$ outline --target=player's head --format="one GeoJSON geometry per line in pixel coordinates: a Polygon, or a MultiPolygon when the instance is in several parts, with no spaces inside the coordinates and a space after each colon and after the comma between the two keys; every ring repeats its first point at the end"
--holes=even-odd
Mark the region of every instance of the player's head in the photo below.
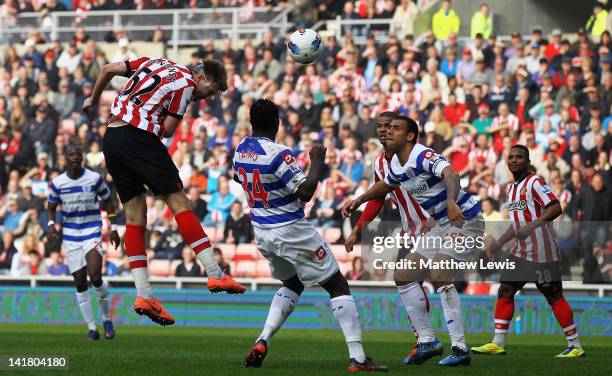
{"type": "Polygon", "coordinates": [[[412,119],[406,116],[401,115],[397,115],[391,122],[389,127],[387,128],[386,143],[387,149],[397,153],[407,144],[414,144],[417,142],[419,135],[419,131],[418,124],[412,119]]]}
{"type": "Polygon", "coordinates": [[[525,145],[517,144],[512,146],[508,154],[508,167],[513,175],[521,175],[527,171],[528,171],[530,165],[529,150],[525,145]]]}
{"type": "Polygon", "coordinates": [[[259,99],[250,107],[250,120],[254,136],[255,135],[262,135],[274,139],[279,127],[279,111],[277,106],[271,101],[267,99],[259,99]]]}
{"type": "Polygon", "coordinates": [[[195,99],[205,99],[213,96],[221,92],[226,91],[228,87],[227,82],[227,73],[224,65],[221,61],[214,59],[208,59],[192,68],[193,76],[196,85],[196,89],[194,95],[195,99]]]}
{"type": "Polygon", "coordinates": [[[65,154],[67,162],[67,167],[73,170],[82,168],[83,158],[83,149],[81,145],[77,143],[71,143],[66,147],[65,154]]]}
{"type": "Polygon", "coordinates": [[[382,145],[386,148],[386,141],[387,129],[392,121],[397,115],[396,113],[389,111],[385,111],[377,115],[376,120],[377,127],[376,130],[378,138],[382,145]]]}

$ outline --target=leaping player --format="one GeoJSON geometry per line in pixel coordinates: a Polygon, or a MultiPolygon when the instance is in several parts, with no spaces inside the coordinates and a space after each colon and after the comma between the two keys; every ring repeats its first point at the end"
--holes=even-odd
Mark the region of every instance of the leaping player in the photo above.
{"type": "MultiPolygon", "coordinates": [[[[407,258],[419,265],[428,259],[434,262],[448,262],[452,259],[463,261],[469,260],[476,249],[467,249],[463,252],[458,252],[446,239],[473,237],[475,244],[478,237],[484,236],[484,221],[480,212],[480,203],[472,196],[460,188],[458,175],[445,159],[432,150],[417,142],[419,134],[418,124],[412,119],[405,116],[397,116],[391,123],[387,130],[386,143],[387,148],[395,153],[389,167],[389,171],[384,180],[379,181],[360,197],[347,203],[343,209],[343,214],[347,216],[366,201],[383,198],[401,185],[438,223],[414,246],[407,258]]],[[[443,345],[435,336],[424,294],[419,282],[424,280],[427,270],[416,269],[414,270],[401,270],[396,277],[396,283],[399,287],[405,305],[418,338],[418,346],[403,360],[406,365],[419,364],[436,355],[442,355],[443,345]]],[[[463,325],[463,319],[459,295],[452,281],[453,270],[447,269],[430,270],[430,277],[440,296],[446,324],[452,343],[450,354],[438,363],[443,366],[469,365],[472,359],[466,343],[463,325]]]]}
{"type": "Polygon", "coordinates": [[[99,336],[89,295],[87,279],[88,274],[96,294],[102,314],[105,339],[114,339],[115,333],[110,314],[108,289],[102,278],[102,258],[103,252],[101,235],[102,225],[99,198],[102,198],[102,205],[107,212],[111,223],[111,232],[110,239],[115,248],[119,246],[120,240],[116,227],[114,206],[111,197],[111,192],[101,176],[97,173],[83,167],[83,150],[79,144],[71,144],[66,148],[67,171],[53,179],[51,183],[48,198],[47,214],[49,219],[47,238],[53,239],[59,236],[54,220],[57,207],[61,204],[63,244],[67,263],[76,285],[76,295],[81,313],[88,326],[88,340],[99,340],[99,336]]]}
{"type": "Polygon", "coordinates": [[[563,358],[575,358],[585,356],[573,318],[573,311],[563,295],[561,276],[559,247],[553,234],[552,221],[563,213],[560,203],[544,179],[530,171],[529,149],[522,145],[514,145],[510,150],[508,156],[508,166],[514,178],[514,182],[508,186],[507,201],[511,224],[503,235],[486,249],[489,258],[493,258],[503,245],[516,237],[517,241],[510,252],[509,260],[515,263],[515,270],[503,270],[495,311],[495,334],[492,342],[471,349],[474,353],[500,355],[506,355],[506,337],[514,312],[514,296],[529,281],[533,281],[540,292],[544,295],[564,333],[568,342],[567,348],[556,357],[563,358]]]}
{"type": "Polygon", "coordinates": [[[348,370],[352,372],[371,371],[388,371],[387,367],[378,365],[364,354],[358,311],[346,280],[339,270],[338,265],[329,246],[305,217],[301,203],[310,201],[318,184],[325,156],[325,149],[320,145],[314,145],[310,153],[311,167],[307,177],[300,168],[293,154],[286,146],[274,142],[279,126],[279,108],[269,100],[260,99],[250,108],[250,119],[254,136],[245,138],[237,148],[233,159],[234,179],[242,185],[251,208],[251,221],[254,228],[257,248],[268,259],[273,276],[284,283],[273,298],[263,331],[244,360],[245,367],[260,367],[268,351],[268,345],[273,336],[280,328],[294,309],[304,288],[319,283],[330,295],[332,312],[344,335],[349,351],[349,361],[348,370]]]}
{"type": "Polygon", "coordinates": [[[154,296],[149,281],[145,246],[146,202],[145,185],[163,200],[173,212],[182,237],[192,247],[208,274],[208,289],[213,292],[243,293],[246,289],[222,272],[215,259],[210,241],[192,210],[191,202],[183,191],[183,185],[176,167],[160,139],[172,136],[190,101],[209,98],[227,89],[227,74],[222,62],[215,60],[206,60],[191,69],[163,58],[142,57],[134,60],[105,65],[96,81],[91,97],[85,100],[82,110],[86,111],[98,102],[103,90],[114,76],[130,77],[122,91],[115,99],[111,109],[111,116],[103,141],[103,151],[107,168],[116,184],[117,191],[126,213],[125,247],[137,291],[134,309],[138,314],[147,316],[153,321],[161,325],[172,325],[175,321],[154,296]]]}

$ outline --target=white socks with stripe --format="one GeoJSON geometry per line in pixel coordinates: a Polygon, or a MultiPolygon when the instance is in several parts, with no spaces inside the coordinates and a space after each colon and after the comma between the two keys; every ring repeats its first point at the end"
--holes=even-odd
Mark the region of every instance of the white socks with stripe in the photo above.
{"type": "Polygon", "coordinates": [[[102,318],[105,322],[111,320],[110,313],[109,294],[107,285],[104,281],[101,286],[98,287],[94,286],[96,295],[102,312],[102,318]]]}
{"type": "Polygon", "coordinates": [[[420,343],[430,342],[434,340],[435,336],[428,310],[426,297],[421,286],[418,282],[413,282],[406,285],[400,286],[397,287],[402,302],[408,314],[410,320],[417,335],[417,342],[420,343]]]}
{"type": "MultiPolygon", "coordinates": [[[[213,251],[210,247],[203,250],[196,254],[198,258],[204,267],[208,276],[210,276],[216,279],[222,279],[224,275],[216,260],[215,260],[213,251]]],[[[208,238],[205,239],[208,241],[208,238]]]]}
{"type": "Polygon", "coordinates": [[[436,292],[440,293],[440,297],[448,332],[450,336],[452,345],[458,347],[467,352],[467,346],[465,338],[463,323],[463,319],[460,298],[454,284],[450,284],[439,288],[436,292]]]}
{"type": "Polygon", "coordinates": [[[262,332],[258,339],[262,339],[268,342],[281,327],[289,316],[293,311],[298,302],[299,296],[297,293],[290,289],[282,286],[276,293],[272,300],[267,318],[262,332]]]}
{"type": "Polygon", "coordinates": [[[80,310],[82,314],[84,320],[87,324],[89,330],[96,330],[96,326],[93,313],[91,302],[88,290],[82,292],[76,292],[76,295],[80,310]]]}
{"type": "Polygon", "coordinates": [[[352,358],[359,362],[365,362],[365,355],[362,344],[361,328],[359,320],[359,315],[353,297],[350,295],[343,295],[331,299],[331,304],[332,312],[342,330],[348,347],[350,358],[352,358]]]}
{"type": "Polygon", "coordinates": [[[131,270],[132,274],[135,284],[137,291],[137,295],[145,299],[153,299],[154,297],[149,281],[148,267],[141,267],[132,269],[131,270]]]}

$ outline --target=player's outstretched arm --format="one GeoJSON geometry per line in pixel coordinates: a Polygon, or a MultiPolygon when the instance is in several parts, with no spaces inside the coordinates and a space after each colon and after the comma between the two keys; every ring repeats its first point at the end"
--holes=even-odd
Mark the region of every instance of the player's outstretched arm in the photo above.
{"type": "Polygon", "coordinates": [[[384,206],[384,199],[376,199],[368,202],[360,218],[355,227],[352,231],[350,235],[347,239],[345,243],[345,248],[347,252],[351,252],[359,234],[362,228],[364,227],[375,218],[376,218],[381,211],[384,206]]]}
{"type": "Polygon", "coordinates": [[[388,193],[392,192],[396,187],[389,186],[384,180],[380,180],[371,187],[363,194],[357,198],[348,202],[344,205],[342,209],[342,213],[344,217],[348,217],[352,212],[364,203],[376,199],[384,199],[388,193]]]}
{"type": "Polygon", "coordinates": [[[83,113],[87,111],[98,102],[102,93],[104,89],[109,83],[113,77],[120,75],[121,76],[125,76],[128,72],[128,68],[125,62],[119,62],[107,64],[103,66],[94,86],[91,96],[85,100],[82,109],[83,113]]]}
{"type": "Polygon", "coordinates": [[[314,144],[309,154],[311,162],[310,170],[304,182],[299,187],[297,191],[297,195],[300,200],[304,202],[309,202],[312,198],[315,192],[321,178],[321,174],[326,152],[326,148],[319,144],[314,144]]]}
{"type": "Polygon", "coordinates": [[[120,242],[120,237],[117,230],[116,217],[116,213],[113,201],[111,196],[102,202],[103,207],[106,211],[108,213],[108,217],[111,224],[111,229],[110,240],[115,249],[118,249],[120,242]]]}

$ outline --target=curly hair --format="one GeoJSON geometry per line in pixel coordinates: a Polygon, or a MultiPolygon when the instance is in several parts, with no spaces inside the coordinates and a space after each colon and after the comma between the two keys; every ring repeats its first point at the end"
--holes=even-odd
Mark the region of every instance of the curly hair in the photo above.
{"type": "Polygon", "coordinates": [[[216,59],[208,59],[203,61],[201,65],[206,76],[210,78],[219,85],[221,91],[225,91],[228,89],[227,78],[227,73],[224,64],[220,61],[216,59]]]}
{"type": "Polygon", "coordinates": [[[271,101],[267,99],[259,99],[250,107],[250,120],[252,127],[254,131],[264,131],[269,128],[277,125],[279,117],[279,111],[277,106],[271,101]]]}

